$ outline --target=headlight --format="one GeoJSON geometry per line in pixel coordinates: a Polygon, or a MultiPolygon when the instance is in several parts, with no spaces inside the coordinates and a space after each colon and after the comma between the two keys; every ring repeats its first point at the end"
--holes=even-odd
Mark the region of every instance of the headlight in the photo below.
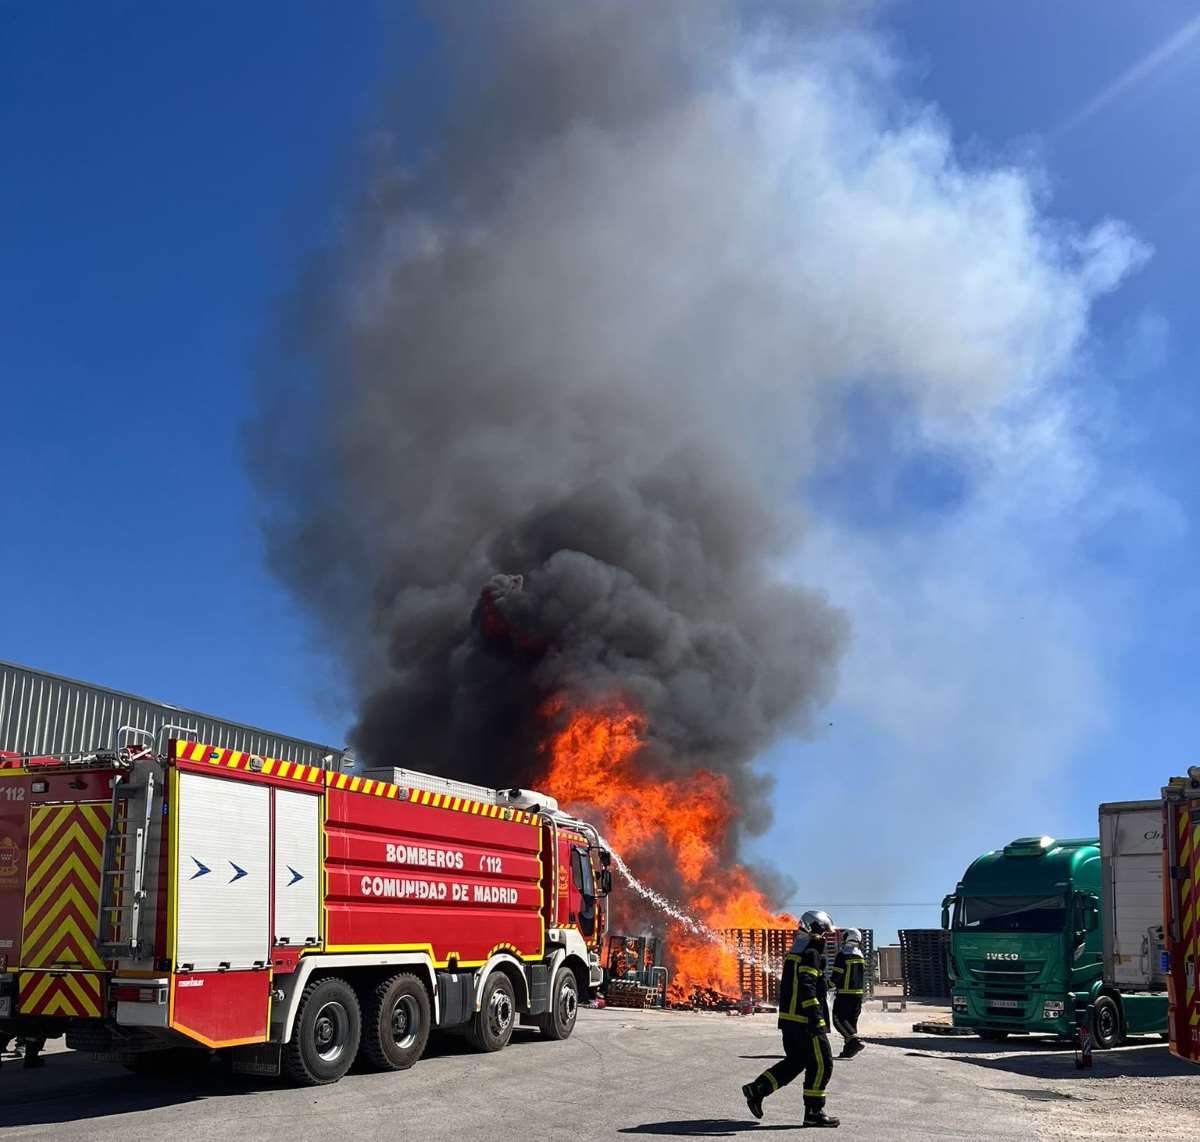
{"type": "Polygon", "coordinates": [[[1064,1002],[1056,1000],[1046,1000],[1043,1006],[1043,1018],[1048,1020],[1060,1018],[1064,1012],[1064,1002]]]}
{"type": "Polygon", "coordinates": [[[958,995],[954,995],[952,1001],[953,1010],[964,1012],[968,1009],[968,1002],[966,996],[958,995]]]}

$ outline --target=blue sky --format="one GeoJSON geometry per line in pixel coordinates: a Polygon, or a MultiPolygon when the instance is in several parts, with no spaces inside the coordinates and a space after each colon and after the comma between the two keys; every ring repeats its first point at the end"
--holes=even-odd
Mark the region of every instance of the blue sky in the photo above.
{"type": "MultiPolygon", "coordinates": [[[[79,4],[0,1],[0,122],[5,174],[0,181],[0,375],[4,396],[6,493],[0,501],[0,656],[321,740],[340,741],[349,715],[332,666],[313,651],[304,620],[264,568],[242,456],[258,357],[280,300],[335,225],[348,174],[383,101],[402,83],[415,147],[438,105],[438,79],[425,62],[431,32],[412,10],[367,4],[79,4]]],[[[980,0],[970,4],[889,3],[874,21],[902,66],[896,86],[910,100],[935,106],[963,160],[1034,171],[1044,214],[1087,230],[1111,217],[1125,221],[1153,255],[1097,303],[1069,391],[1092,487],[1112,494],[1092,517],[1082,496],[1069,543],[1052,534],[1031,541],[1039,638],[987,649],[987,637],[1017,627],[1030,570],[1022,562],[1003,590],[962,601],[984,638],[913,665],[925,691],[944,681],[937,672],[1015,682],[977,695],[981,726],[1013,728],[1013,749],[1032,739],[1061,745],[1045,777],[989,762],[981,775],[968,756],[930,771],[955,793],[929,805],[900,792],[922,754],[864,694],[859,662],[814,741],[781,743],[767,759],[787,794],[798,767],[820,771],[833,813],[811,845],[890,865],[871,885],[830,871],[803,903],[939,899],[972,856],[1018,832],[1090,832],[1099,800],[1146,796],[1194,757],[1189,751],[1199,614],[1193,582],[1197,332],[1195,207],[1200,189],[1194,110],[1200,87],[1200,38],[1178,35],[1200,16],[1200,5],[980,0]],[[1020,681],[1037,675],[1060,622],[1069,701],[1020,704],[1020,681]],[[891,837],[908,860],[871,848],[875,820],[900,814],[891,837]],[[996,785],[1028,780],[1030,793],[986,811],[996,785]],[[939,840],[958,815],[971,827],[939,840]]],[[[902,534],[953,545],[1018,543],[1021,525],[977,527],[978,486],[955,454],[905,446],[887,409],[865,400],[851,411],[852,443],[810,481],[815,561],[846,537],[874,552],[902,534]]],[[[933,910],[850,909],[861,923],[928,924],[933,910]]],[[[756,847],[788,867],[794,855],[787,822],[756,847]]],[[[1029,525],[1060,533],[1061,517],[1029,525]]],[[[858,652],[875,653],[866,629],[858,652]]]]}

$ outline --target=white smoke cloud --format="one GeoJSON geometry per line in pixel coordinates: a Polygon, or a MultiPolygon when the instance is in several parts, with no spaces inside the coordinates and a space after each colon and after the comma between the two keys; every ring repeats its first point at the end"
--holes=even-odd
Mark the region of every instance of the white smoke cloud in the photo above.
{"type": "MultiPolygon", "coordinates": [[[[854,632],[838,704],[877,737],[877,764],[862,777],[916,811],[913,790],[943,789],[964,764],[1049,771],[1101,725],[1103,674],[1094,605],[1120,599],[1108,583],[1079,580],[1075,551],[1103,484],[1080,411],[1088,399],[1090,308],[1149,255],[1119,222],[1083,228],[1053,217],[1040,173],[1010,162],[963,161],[941,115],[897,87],[898,62],[870,31],[753,6],[616,3],[453,6],[446,43],[456,88],[437,153],[374,172],[328,283],[308,299],[333,331],[314,353],[323,401],[317,417],[274,401],[259,430],[278,434],[275,467],[258,475],[275,508],[268,531],[276,566],[337,637],[364,693],[383,688],[385,706],[415,696],[408,723],[436,736],[466,691],[445,676],[463,657],[449,651],[477,585],[494,570],[526,573],[552,555],[529,538],[576,506],[610,503],[601,562],[615,566],[672,641],[645,655],[683,726],[674,741],[715,740],[705,722],[737,688],[703,691],[690,656],[716,625],[735,654],[768,645],[782,671],[789,647],[813,647],[814,671],[797,671],[795,702],[755,681],[750,749],[804,721],[822,698],[841,637],[836,615],[814,597],[795,641],[768,639],[764,616],[729,601],[766,586],[771,563],[849,612],[854,632]],[[805,492],[817,475],[842,469],[865,447],[853,409],[859,399],[882,412],[881,452],[859,468],[886,486],[912,457],[941,456],[959,481],[958,493],[921,514],[900,494],[867,525],[853,525],[805,492]],[[277,462],[288,449],[329,458],[326,481],[277,462]],[[687,662],[688,700],[683,698],[674,661],[687,662]]],[[[822,754],[816,749],[792,755],[801,771],[822,754]]]]}

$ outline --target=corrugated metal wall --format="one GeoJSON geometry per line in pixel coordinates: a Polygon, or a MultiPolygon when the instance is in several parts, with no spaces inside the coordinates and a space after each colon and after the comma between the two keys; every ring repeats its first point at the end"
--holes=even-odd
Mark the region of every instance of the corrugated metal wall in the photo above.
{"type": "Polygon", "coordinates": [[[0,749],[34,755],[80,753],[115,746],[119,728],[129,726],[156,733],[165,725],[185,727],[189,732],[180,737],[193,737],[208,744],[318,766],[326,756],[333,755],[337,769],[343,752],[337,748],[283,736],[206,715],[0,661],[0,749]]]}

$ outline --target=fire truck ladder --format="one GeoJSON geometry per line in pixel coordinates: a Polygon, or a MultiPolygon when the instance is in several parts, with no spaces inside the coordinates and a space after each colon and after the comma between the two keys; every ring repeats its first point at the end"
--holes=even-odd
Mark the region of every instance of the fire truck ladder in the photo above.
{"type": "Polygon", "coordinates": [[[155,798],[155,775],[151,766],[139,766],[119,780],[113,789],[111,826],[106,835],[103,855],[99,929],[97,948],[104,959],[137,958],[140,946],[140,923],[143,905],[147,894],[144,886],[147,849],[155,798]]]}

